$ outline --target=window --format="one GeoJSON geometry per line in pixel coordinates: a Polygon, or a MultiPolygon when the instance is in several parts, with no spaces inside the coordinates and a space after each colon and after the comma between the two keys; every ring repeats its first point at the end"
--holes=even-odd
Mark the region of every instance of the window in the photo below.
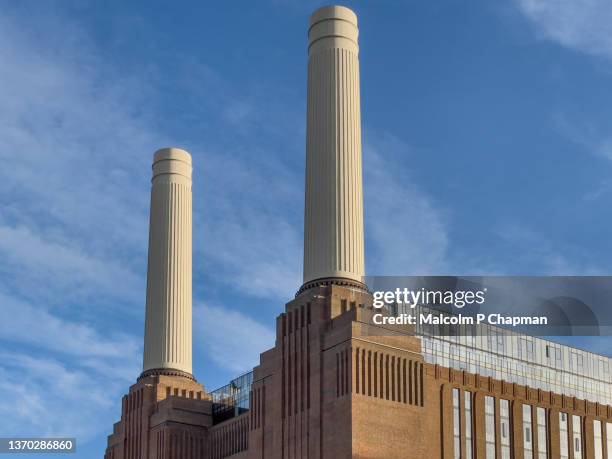
{"type": "Polygon", "coordinates": [[[525,358],[527,345],[527,339],[522,337],[520,338],[519,339],[519,344],[518,348],[519,354],[519,358],[525,358]]]}
{"type": "Polygon", "coordinates": [[[559,415],[560,437],[560,459],[569,459],[568,442],[568,422],[566,413],[561,412],[559,415]]]}
{"type": "Polygon", "coordinates": [[[464,393],[465,397],[464,399],[465,403],[465,426],[466,448],[466,459],[473,459],[473,450],[472,427],[472,393],[467,391],[464,393]]]}
{"type": "Polygon", "coordinates": [[[495,399],[490,396],[485,396],[485,427],[486,449],[486,459],[495,459],[495,440],[496,442],[495,433],[495,399]]]}
{"type": "Polygon", "coordinates": [[[533,452],[532,429],[532,407],[529,405],[523,405],[523,429],[524,451],[524,459],[533,459],[533,452]]]}
{"type": "Polygon", "coordinates": [[[597,420],[593,420],[594,436],[594,453],[595,459],[603,459],[603,451],[602,432],[602,428],[601,421],[597,420]]]}
{"type": "Polygon", "coordinates": [[[501,450],[501,459],[511,459],[510,450],[511,440],[510,436],[511,424],[510,419],[510,415],[509,400],[500,399],[500,418],[501,450]]]}
{"type": "Polygon", "coordinates": [[[538,439],[538,459],[547,459],[547,440],[548,442],[547,433],[547,428],[546,411],[544,408],[538,407],[537,410],[538,439]]]}
{"type": "Polygon", "coordinates": [[[453,403],[453,418],[454,428],[453,432],[454,438],[454,459],[461,459],[461,442],[460,419],[460,394],[459,389],[452,389],[453,403]]]}
{"type": "Polygon", "coordinates": [[[560,348],[556,348],[555,351],[555,356],[556,364],[560,367],[562,367],[562,359],[563,361],[562,351],[560,348]]]}
{"type": "Polygon", "coordinates": [[[581,424],[581,420],[580,416],[574,415],[572,417],[573,443],[574,453],[574,459],[582,459],[582,445],[581,424]]]}
{"type": "Polygon", "coordinates": [[[527,357],[526,355],[527,360],[533,361],[535,357],[534,352],[534,342],[530,340],[528,340],[526,344],[527,357]]]}
{"type": "Polygon", "coordinates": [[[570,354],[570,368],[575,371],[582,372],[584,368],[584,359],[582,353],[573,351],[571,351],[570,354]]]}
{"type": "Polygon", "coordinates": [[[498,336],[497,334],[497,340],[498,352],[504,352],[505,347],[505,343],[504,334],[503,334],[500,329],[498,336]]]}

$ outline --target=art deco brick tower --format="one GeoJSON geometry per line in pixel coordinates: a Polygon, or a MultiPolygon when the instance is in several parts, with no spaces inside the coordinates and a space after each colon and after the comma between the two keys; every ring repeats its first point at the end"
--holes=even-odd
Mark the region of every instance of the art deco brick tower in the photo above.
{"type": "Polygon", "coordinates": [[[154,154],[151,200],[143,373],[123,398],[121,420],[114,425],[113,434],[109,436],[105,459],[185,458],[202,457],[207,427],[212,426],[211,403],[202,385],[197,383],[192,374],[192,164],[190,153],[178,148],[164,148],[154,154]]]}
{"type": "Polygon", "coordinates": [[[304,269],[304,287],[340,280],[361,284],[364,273],[364,239],[363,216],[362,167],[358,31],[356,15],[349,9],[338,5],[320,9],[312,15],[309,28],[308,67],[308,87],[305,212],[304,269]]]}

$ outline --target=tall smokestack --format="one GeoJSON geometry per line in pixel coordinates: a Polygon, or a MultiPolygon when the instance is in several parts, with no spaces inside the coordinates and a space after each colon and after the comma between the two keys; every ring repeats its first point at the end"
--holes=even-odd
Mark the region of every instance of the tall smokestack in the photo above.
{"type": "Polygon", "coordinates": [[[151,197],[145,332],[143,376],[154,374],[174,374],[191,376],[192,370],[192,158],[185,150],[172,148],[158,150],[154,155],[151,197]]]}
{"type": "Polygon", "coordinates": [[[323,278],[348,279],[361,282],[365,272],[364,261],[364,248],[360,95],[359,57],[357,16],[350,9],[339,6],[330,6],[318,10],[311,16],[309,34],[306,192],[304,260],[304,284],[323,278]]]}

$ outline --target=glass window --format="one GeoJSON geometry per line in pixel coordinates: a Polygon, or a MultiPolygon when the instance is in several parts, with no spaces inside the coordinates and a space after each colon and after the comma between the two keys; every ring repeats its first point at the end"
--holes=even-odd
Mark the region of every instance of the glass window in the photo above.
{"type": "MultiPolygon", "coordinates": [[[[588,353],[536,338],[500,330],[490,326],[478,327],[474,341],[466,339],[474,331],[472,326],[463,327],[466,335],[457,340],[442,336],[446,329],[441,332],[439,326],[428,326],[422,325],[422,332],[435,334],[423,340],[426,362],[456,369],[465,369],[471,372],[537,388],[604,404],[612,404],[612,388],[610,359],[588,353]]],[[[535,445],[537,432],[537,413],[532,409],[533,423],[532,437],[535,445]]],[[[572,432],[568,431],[568,449],[573,441],[572,432]]],[[[430,309],[420,306],[420,311],[429,313],[430,309]]],[[[539,458],[539,452],[534,449],[533,456],[539,458]]],[[[465,428],[461,427],[463,439],[465,428]]],[[[464,422],[463,411],[460,420],[464,422]]],[[[547,418],[547,428],[551,427],[547,418]]],[[[548,453],[552,445],[547,445],[548,453]]],[[[463,407],[464,399],[459,403],[463,407]]]]}
{"type": "Polygon", "coordinates": [[[548,442],[547,433],[547,428],[546,411],[544,408],[538,407],[537,410],[538,437],[538,459],[547,459],[547,440],[548,442]]]}
{"type": "Polygon", "coordinates": [[[594,436],[594,451],[595,459],[603,459],[603,451],[602,432],[602,428],[601,421],[597,420],[593,420],[594,436]]]}
{"type": "Polygon", "coordinates": [[[467,391],[466,390],[464,399],[465,403],[465,426],[466,448],[466,459],[473,459],[473,450],[472,427],[472,393],[467,391]]]}
{"type": "Polygon", "coordinates": [[[497,336],[497,340],[498,352],[504,352],[505,348],[505,343],[504,336],[501,331],[500,331],[498,335],[497,336]]]}
{"type": "Polygon", "coordinates": [[[453,389],[452,393],[453,397],[453,418],[454,428],[453,432],[454,436],[454,459],[461,459],[461,452],[460,445],[461,447],[460,422],[460,396],[459,389],[453,389]]]}
{"type": "Polygon", "coordinates": [[[574,453],[574,459],[582,459],[582,445],[581,424],[581,420],[580,416],[574,415],[572,417],[573,443],[574,453]]]}
{"type": "Polygon", "coordinates": [[[578,371],[582,371],[584,366],[584,361],[583,356],[580,352],[576,351],[571,351],[570,354],[570,368],[573,370],[578,371]]]}
{"type": "Polygon", "coordinates": [[[562,362],[563,358],[562,355],[562,351],[560,348],[556,348],[555,351],[555,357],[556,363],[558,366],[562,366],[562,362]]]}
{"type": "Polygon", "coordinates": [[[568,422],[566,413],[560,412],[559,415],[560,437],[560,459],[566,459],[569,457],[568,444],[568,422]]]}
{"type": "Polygon", "coordinates": [[[486,459],[495,459],[495,399],[490,396],[485,396],[485,427],[486,449],[486,459]]]}
{"type": "Polygon", "coordinates": [[[221,422],[235,416],[242,414],[250,409],[250,399],[251,387],[253,379],[253,372],[249,372],[232,380],[229,384],[215,390],[211,391],[212,401],[212,411],[213,423],[221,422]]]}
{"type": "Polygon", "coordinates": [[[533,452],[532,429],[532,407],[529,405],[523,405],[523,429],[524,451],[524,459],[533,459],[533,452]]]}
{"type": "Polygon", "coordinates": [[[518,356],[521,358],[525,358],[526,351],[527,345],[527,339],[523,337],[521,337],[520,339],[519,337],[518,356]]]}
{"type": "Polygon", "coordinates": [[[526,344],[527,356],[526,356],[528,360],[533,361],[534,359],[534,345],[533,341],[528,340],[526,344]]]}
{"type": "Polygon", "coordinates": [[[511,441],[510,434],[511,428],[510,415],[509,400],[500,399],[500,414],[501,454],[502,459],[511,459],[510,450],[511,441]]]}

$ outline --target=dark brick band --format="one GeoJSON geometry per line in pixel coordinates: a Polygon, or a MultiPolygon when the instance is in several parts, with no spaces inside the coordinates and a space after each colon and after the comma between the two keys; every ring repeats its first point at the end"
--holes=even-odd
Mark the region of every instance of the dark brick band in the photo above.
{"type": "Polygon", "coordinates": [[[297,297],[306,291],[313,288],[332,285],[337,285],[345,287],[354,288],[361,290],[365,292],[369,292],[367,285],[361,282],[346,278],[319,278],[321,279],[316,279],[303,284],[295,295],[297,297]]]}
{"type": "Polygon", "coordinates": [[[145,377],[154,376],[161,376],[159,375],[168,376],[174,376],[183,377],[193,381],[197,381],[192,374],[185,372],[181,370],[168,368],[157,368],[155,369],[150,369],[145,371],[138,377],[138,381],[145,377]]]}

